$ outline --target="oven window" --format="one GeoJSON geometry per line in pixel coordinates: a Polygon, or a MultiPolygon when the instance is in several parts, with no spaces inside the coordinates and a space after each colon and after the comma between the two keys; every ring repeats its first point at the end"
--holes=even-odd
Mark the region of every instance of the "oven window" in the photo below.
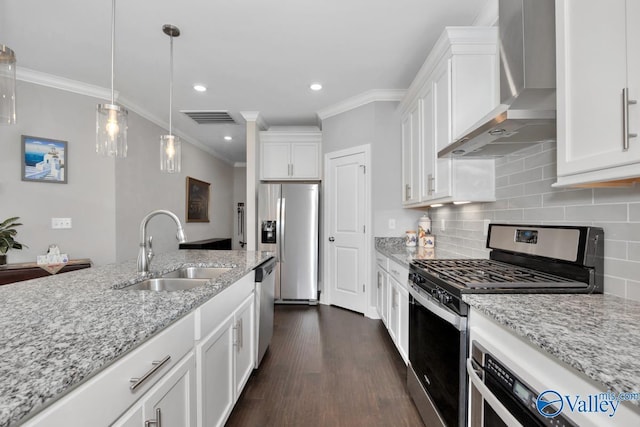
{"type": "Polygon", "coordinates": [[[460,422],[459,418],[460,402],[460,369],[461,357],[466,357],[466,352],[461,356],[461,343],[465,338],[460,331],[418,303],[414,298],[410,296],[409,321],[409,360],[420,381],[429,394],[445,422],[449,426],[458,426],[460,422]]]}

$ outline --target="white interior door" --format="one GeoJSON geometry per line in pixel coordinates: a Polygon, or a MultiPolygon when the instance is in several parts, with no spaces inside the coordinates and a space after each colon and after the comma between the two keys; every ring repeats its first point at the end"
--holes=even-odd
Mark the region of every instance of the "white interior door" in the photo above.
{"type": "Polygon", "coordinates": [[[342,155],[338,153],[327,154],[327,180],[326,184],[327,222],[327,251],[328,285],[330,289],[329,303],[348,309],[364,314],[367,307],[365,287],[368,277],[366,273],[366,225],[368,214],[366,188],[367,157],[365,151],[342,155]]]}

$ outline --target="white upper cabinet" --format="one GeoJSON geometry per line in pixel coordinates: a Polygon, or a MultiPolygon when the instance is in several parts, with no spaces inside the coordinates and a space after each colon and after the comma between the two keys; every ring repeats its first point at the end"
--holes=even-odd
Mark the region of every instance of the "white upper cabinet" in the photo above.
{"type": "Polygon", "coordinates": [[[402,118],[403,174],[403,200],[405,205],[418,206],[456,201],[495,201],[494,159],[438,158],[437,153],[460,137],[466,130],[497,106],[499,102],[499,60],[497,48],[497,29],[493,27],[447,27],[426,60],[410,87],[400,107],[402,118]]]}
{"type": "Polygon", "coordinates": [[[260,180],[321,180],[321,132],[317,131],[262,131],[260,135],[260,180]]]}
{"type": "Polygon", "coordinates": [[[557,70],[558,115],[557,132],[557,186],[587,185],[610,181],[638,180],[640,176],[640,138],[632,135],[640,133],[640,105],[631,101],[640,99],[640,4],[637,0],[557,0],[556,5],[557,70]]]}

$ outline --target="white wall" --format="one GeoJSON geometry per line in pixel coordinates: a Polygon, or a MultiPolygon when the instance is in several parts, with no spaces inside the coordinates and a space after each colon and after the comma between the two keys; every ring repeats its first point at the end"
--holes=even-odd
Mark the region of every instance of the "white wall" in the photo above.
{"type": "Polygon", "coordinates": [[[115,261],[115,234],[116,226],[115,203],[115,180],[114,159],[98,157],[95,153],[95,114],[97,99],[19,81],[17,89],[18,123],[12,126],[0,126],[0,220],[12,216],[20,216],[23,224],[19,229],[17,240],[29,246],[21,251],[8,251],[8,262],[35,262],[37,254],[45,254],[49,244],[55,243],[72,258],[91,258],[97,265],[115,261]],[[21,134],[68,141],[67,184],[58,184],[21,181],[21,134]],[[51,217],[71,217],[73,229],[68,230],[51,230],[51,217]]]}
{"type": "Polygon", "coordinates": [[[458,206],[451,205],[430,210],[434,232],[436,236],[436,248],[446,249],[466,257],[488,258],[488,251],[485,247],[486,238],[483,234],[483,220],[488,218],[492,222],[534,224],[563,224],[590,225],[603,227],[605,235],[605,292],[640,301],[640,186],[625,188],[571,189],[558,189],[550,187],[556,180],[556,152],[555,143],[544,143],[496,160],[496,202],[458,206]],[[440,227],[443,219],[445,223],[445,232],[440,227]]]}
{"type": "Polygon", "coordinates": [[[374,102],[326,119],[322,121],[323,141],[323,152],[327,153],[366,144],[372,144],[372,163],[369,171],[372,175],[372,197],[373,235],[377,237],[385,237],[404,236],[405,230],[417,228],[417,221],[423,212],[402,208],[401,197],[401,124],[397,110],[398,102],[374,102]],[[392,229],[388,227],[390,218],[396,221],[396,228],[392,229]]]}
{"type": "MultiPolygon", "coordinates": [[[[134,113],[129,111],[128,157],[124,159],[103,158],[95,154],[95,105],[103,100],[19,81],[18,86],[18,125],[0,127],[0,218],[19,215],[24,225],[19,229],[18,240],[28,245],[29,249],[9,252],[9,262],[33,262],[38,254],[45,253],[49,244],[55,243],[73,258],[90,258],[97,265],[133,258],[137,255],[139,222],[148,211],[160,208],[172,210],[183,220],[185,216],[185,201],[186,175],[211,183],[210,223],[186,223],[187,236],[191,240],[213,237],[230,237],[232,230],[232,212],[233,168],[196,147],[183,142],[183,172],[177,176],[159,174],[159,136],[166,131],[134,113]],[[21,181],[21,158],[20,137],[23,134],[68,141],[68,184],[57,184],[26,182],[21,181]],[[69,230],[52,230],[50,226],[51,217],[72,217],[73,228],[69,230]]],[[[150,225],[156,252],[178,248],[175,239],[175,225],[167,218],[154,218],[150,225]]]]}
{"type": "MultiPolygon", "coordinates": [[[[136,257],[139,245],[139,230],[141,219],[149,212],[158,209],[168,209],[179,217],[184,227],[188,241],[192,241],[218,237],[231,237],[233,230],[232,196],[233,192],[233,167],[190,144],[182,142],[182,168],[180,174],[167,174],[160,172],[159,136],[168,132],[134,113],[129,112],[128,155],[126,159],[118,159],[116,163],[116,260],[120,261],[136,257]],[[210,183],[209,223],[186,223],[186,182],[187,176],[210,183]]],[[[168,216],[158,216],[150,220],[147,235],[153,235],[153,251],[157,253],[178,249],[178,243],[175,238],[176,225],[168,216]]]]}

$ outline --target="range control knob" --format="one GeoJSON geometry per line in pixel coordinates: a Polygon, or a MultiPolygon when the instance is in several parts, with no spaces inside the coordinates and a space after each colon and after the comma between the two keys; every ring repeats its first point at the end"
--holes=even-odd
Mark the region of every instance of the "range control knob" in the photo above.
{"type": "Polygon", "coordinates": [[[452,296],[448,294],[443,292],[440,297],[440,301],[444,304],[448,304],[452,302],[452,296]]]}

